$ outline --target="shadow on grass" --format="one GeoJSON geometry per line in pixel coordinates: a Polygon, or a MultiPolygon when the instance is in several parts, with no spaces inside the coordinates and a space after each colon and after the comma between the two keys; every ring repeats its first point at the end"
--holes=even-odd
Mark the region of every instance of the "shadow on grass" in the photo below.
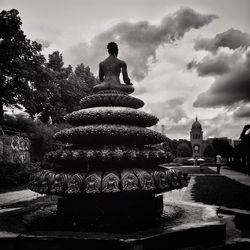
{"type": "Polygon", "coordinates": [[[212,205],[225,206],[231,208],[236,208],[241,209],[250,210],[250,187],[242,184],[236,181],[230,179],[224,176],[195,176],[195,183],[193,186],[191,191],[194,201],[212,205]]]}

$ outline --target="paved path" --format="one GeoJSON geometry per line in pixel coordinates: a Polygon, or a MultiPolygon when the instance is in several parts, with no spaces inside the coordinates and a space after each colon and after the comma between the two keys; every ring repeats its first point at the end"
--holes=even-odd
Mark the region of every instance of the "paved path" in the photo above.
{"type": "Polygon", "coordinates": [[[0,193],[0,206],[4,206],[15,203],[24,201],[28,201],[34,199],[35,199],[41,196],[41,195],[32,191],[28,189],[26,189],[24,190],[17,191],[2,193],[0,193]]]}
{"type": "MultiPolygon", "coordinates": [[[[231,170],[226,167],[222,167],[220,170],[220,174],[225,176],[231,179],[239,182],[245,185],[246,185],[250,186],[250,176],[248,175],[237,171],[231,170]]],[[[213,166],[213,168],[211,167],[212,170],[216,170],[213,166]]]]}

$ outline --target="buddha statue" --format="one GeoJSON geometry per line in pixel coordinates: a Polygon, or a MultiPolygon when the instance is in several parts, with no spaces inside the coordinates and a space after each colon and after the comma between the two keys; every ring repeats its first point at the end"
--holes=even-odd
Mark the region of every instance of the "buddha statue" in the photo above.
{"type": "Polygon", "coordinates": [[[101,83],[95,86],[94,87],[94,92],[105,91],[114,90],[124,92],[128,94],[132,93],[134,90],[133,84],[131,82],[127,72],[127,66],[125,62],[117,58],[118,54],[118,47],[116,43],[112,42],[110,42],[107,46],[108,51],[109,55],[106,59],[99,64],[99,79],[101,83]],[[125,84],[121,84],[119,77],[121,72],[122,72],[123,80],[125,84]]]}

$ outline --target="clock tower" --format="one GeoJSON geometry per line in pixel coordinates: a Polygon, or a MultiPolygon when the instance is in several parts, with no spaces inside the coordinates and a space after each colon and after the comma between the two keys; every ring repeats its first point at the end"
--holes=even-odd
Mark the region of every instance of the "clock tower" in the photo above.
{"type": "Polygon", "coordinates": [[[192,147],[193,156],[194,158],[198,158],[202,157],[202,150],[203,138],[203,134],[202,127],[198,119],[196,115],[196,119],[192,126],[190,133],[190,140],[192,147]]]}

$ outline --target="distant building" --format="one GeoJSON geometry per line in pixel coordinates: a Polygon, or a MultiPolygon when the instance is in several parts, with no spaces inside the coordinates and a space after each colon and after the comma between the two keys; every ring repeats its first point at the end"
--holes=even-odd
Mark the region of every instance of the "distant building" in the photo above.
{"type": "Polygon", "coordinates": [[[192,127],[190,133],[190,140],[192,147],[192,154],[194,158],[199,158],[203,157],[203,132],[202,127],[196,115],[196,119],[195,121],[192,125],[192,127]]]}
{"type": "Polygon", "coordinates": [[[240,144],[241,142],[241,140],[233,140],[233,146],[234,148],[240,144]]]}
{"type": "MultiPolygon", "coordinates": [[[[204,140],[203,135],[203,131],[202,126],[196,115],[195,120],[192,125],[190,132],[190,141],[182,139],[177,140],[175,139],[172,140],[172,148],[174,148],[173,154],[177,157],[182,157],[205,158],[214,158],[218,151],[218,147],[222,155],[224,151],[225,152],[230,151],[230,147],[235,147],[239,144],[241,140],[233,140],[226,137],[210,137],[204,140]]],[[[150,128],[154,130],[161,133],[165,135],[166,131],[166,125],[162,124],[158,124],[150,128]]]]}

